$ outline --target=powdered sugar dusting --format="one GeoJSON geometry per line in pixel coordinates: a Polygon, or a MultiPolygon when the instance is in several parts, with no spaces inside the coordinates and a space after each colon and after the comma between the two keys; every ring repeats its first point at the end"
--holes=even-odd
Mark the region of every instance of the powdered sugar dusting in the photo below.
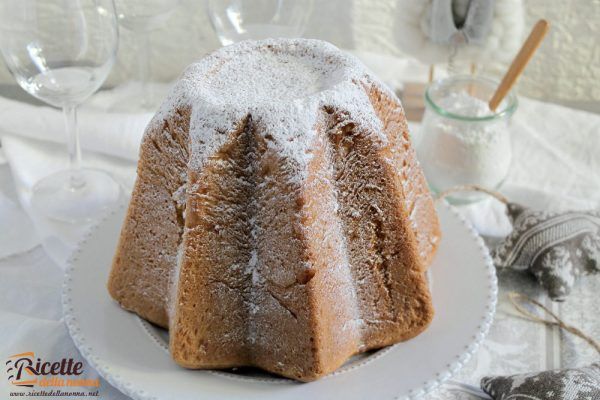
{"type": "MultiPolygon", "coordinates": [[[[187,162],[185,185],[168,190],[176,208],[186,210],[176,221],[184,231],[171,276],[169,315],[171,329],[191,341],[191,355],[205,352],[196,344],[214,341],[230,349],[251,349],[251,362],[261,366],[261,349],[269,349],[277,359],[289,360],[295,349],[285,344],[297,326],[309,326],[311,306],[325,318],[307,331],[327,346],[352,353],[368,347],[366,332],[391,321],[392,315],[369,311],[379,304],[381,296],[374,290],[366,292],[367,285],[381,283],[383,296],[387,293],[384,250],[373,245],[364,257],[357,254],[380,238],[379,231],[384,229],[384,211],[366,193],[381,192],[384,188],[371,169],[379,166],[375,153],[387,154],[396,169],[396,151],[405,151],[408,147],[386,132],[387,115],[381,115],[381,97],[392,95],[355,59],[321,40],[279,40],[241,43],[221,49],[189,67],[155,117],[148,131],[162,132],[167,143],[184,148],[181,166],[187,162]],[[208,319],[231,314],[236,323],[214,337],[210,332],[201,337],[185,324],[195,324],[198,311],[186,307],[185,289],[196,281],[196,255],[186,251],[194,248],[208,265],[218,265],[199,278],[216,298],[222,298],[208,319]],[[183,145],[168,118],[180,108],[188,109],[189,129],[183,145]],[[357,230],[365,244],[359,248],[346,236],[359,218],[370,230],[357,230]],[[368,257],[369,265],[382,266],[372,283],[367,272],[355,267],[368,257]],[[347,143],[368,143],[368,150],[355,150],[347,143]],[[307,304],[313,295],[326,296],[328,301],[307,304]],[[351,181],[343,171],[360,169],[351,181]]],[[[383,111],[398,113],[403,121],[401,106],[394,103],[383,111]]]]}
{"type": "Polygon", "coordinates": [[[332,87],[344,78],[344,66],[340,63],[328,63],[319,58],[312,57],[291,46],[283,52],[279,49],[274,49],[267,46],[265,51],[255,52],[243,47],[231,52],[226,52],[224,58],[218,60],[219,66],[217,70],[212,70],[202,82],[199,88],[205,98],[209,98],[218,103],[227,105],[244,103],[251,104],[287,102],[310,96],[332,87]]]}
{"type": "MultiPolygon", "coordinates": [[[[332,45],[323,41],[304,39],[271,39],[262,41],[247,41],[223,48],[188,67],[153,121],[158,124],[169,111],[182,104],[192,105],[193,109],[190,132],[192,138],[190,168],[197,169],[202,167],[210,155],[223,146],[228,137],[227,133],[235,130],[240,122],[248,116],[252,117],[253,122],[262,125],[261,133],[268,136],[269,145],[297,164],[299,177],[304,178],[303,172],[311,156],[310,145],[319,110],[326,106],[343,108],[353,120],[371,128],[376,134],[381,132],[381,122],[371,113],[372,107],[362,85],[377,82],[357,59],[340,51],[332,45]]],[[[378,139],[385,142],[385,137],[382,133],[378,139]]]]}
{"type": "MultiPolygon", "coordinates": [[[[347,121],[358,125],[374,136],[374,144],[386,145],[387,140],[380,120],[373,111],[373,106],[365,90],[367,86],[376,85],[384,92],[384,88],[359,61],[325,42],[314,40],[283,40],[247,41],[223,48],[188,67],[153,121],[159,124],[172,109],[191,105],[189,170],[200,171],[209,159],[230,140],[230,133],[243,128],[249,117],[256,133],[262,135],[267,148],[287,160],[288,177],[300,183],[306,179],[315,143],[321,140],[317,133],[318,120],[326,107],[342,113],[347,121]]],[[[344,255],[331,272],[336,285],[342,285],[351,307],[337,312],[348,313],[349,320],[356,321],[345,326],[357,335],[361,325],[356,295],[349,269],[348,260],[344,255]]],[[[255,244],[244,272],[251,276],[250,313],[255,316],[259,311],[256,289],[263,279],[258,271],[260,261],[255,244]]],[[[257,338],[256,327],[250,317],[249,340],[253,343],[257,338]]],[[[255,221],[250,221],[253,242],[258,228],[255,221]]],[[[343,241],[339,226],[334,236],[343,241]]],[[[331,201],[331,207],[337,207],[337,201],[331,201]]],[[[340,249],[346,249],[345,243],[340,243],[340,249]]]]}

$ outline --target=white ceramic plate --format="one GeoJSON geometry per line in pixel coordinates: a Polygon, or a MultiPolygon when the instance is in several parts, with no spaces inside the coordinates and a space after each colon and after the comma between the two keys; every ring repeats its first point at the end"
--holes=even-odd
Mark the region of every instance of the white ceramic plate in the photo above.
{"type": "Polygon", "coordinates": [[[438,253],[429,273],[435,311],[433,322],[425,332],[412,340],[353,359],[338,371],[315,382],[303,384],[252,371],[235,372],[186,370],[176,365],[171,359],[167,349],[166,332],[121,309],[108,295],[106,284],[125,209],[115,212],[93,229],[74,254],[67,271],[63,292],[63,307],[66,324],[77,347],[92,366],[109,382],[124,393],[136,399],[176,400],[225,399],[321,399],[342,398],[347,400],[372,398],[383,399],[416,398],[433,389],[452,376],[474,353],[486,334],[492,321],[496,301],[497,285],[494,268],[483,242],[453,208],[441,203],[438,207],[443,236],[438,253]]]}

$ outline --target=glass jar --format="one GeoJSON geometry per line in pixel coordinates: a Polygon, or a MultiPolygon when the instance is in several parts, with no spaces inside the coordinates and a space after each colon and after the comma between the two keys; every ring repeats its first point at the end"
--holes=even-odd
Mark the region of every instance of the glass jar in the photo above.
{"type": "MultiPolygon", "coordinates": [[[[478,77],[467,77],[457,76],[434,82],[426,89],[425,98],[426,107],[421,130],[415,144],[417,155],[432,191],[439,193],[456,186],[477,185],[493,190],[498,189],[508,174],[512,155],[509,128],[510,119],[517,107],[517,101],[514,93],[509,93],[495,111],[491,111],[487,104],[498,85],[496,81],[478,77]]],[[[482,195],[474,193],[462,193],[450,196],[454,203],[470,203],[480,199],[482,195]]]]}

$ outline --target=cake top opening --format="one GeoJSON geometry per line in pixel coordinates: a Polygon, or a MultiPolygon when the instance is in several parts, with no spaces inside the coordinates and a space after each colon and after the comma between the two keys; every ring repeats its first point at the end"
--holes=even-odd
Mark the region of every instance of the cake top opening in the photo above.
{"type": "Polygon", "coordinates": [[[250,120],[256,134],[264,137],[268,147],[280,156],[293,161],[294,173],[290,173],[290,179],[301,181],[305,179],[319,127],[324,114],[330,114],[332,110],[339,110],[339,117],[360,124],[363,130],[368,131],[378,145],[383,145],[387,140],[369,97],[367,87],[375,87],[384,94],[388,90],[374,78],[359,60],[326,42],[312,39],[268,39],[259,41],[246,41],[223,47],[188,67],[153,119],[155,124],[161,124],[171,114],[173,109],[191,108],[190,127],[191,147],[190,168],[200,169],[218,149],[222,147],[240,127],[240,121],[250,120]]]}
{"type": "Polygon", "coordinates": [[[291,41],[273,40],[258,42],[244,42],[221,49],[206,59],[201,67],[209,79],[202,79],[198,87],[203,98],[209,99],[216,104],[229,104],[250,103],[254,104],[275,103],[287,103],[297,99],[301,99],[333,88],[339,83],[355,76],[360,66],[331,45],[320,41],[299,39],[291,41]]]}

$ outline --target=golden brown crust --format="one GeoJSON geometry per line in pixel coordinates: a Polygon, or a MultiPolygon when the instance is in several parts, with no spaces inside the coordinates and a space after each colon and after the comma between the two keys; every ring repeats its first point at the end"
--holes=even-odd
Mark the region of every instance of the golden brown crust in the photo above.
{"type": "Polygon", "coordinates": [[[425,268],[430,265],[436,252],[441,235],[440,226],[429,189],[423,173],[416,158],[416,154],[410,143],[410,137],[404,112],[398,99],[392,96],[387,95],[376,85],[364,85],[368,94],[374,110],[383,125],[383,131],[388,139],[389,146],[386,151],[385,157],[390,160],[399,180],[398,184],[402,189],[406,212],[417,241],[417,246],[425,268]]]}
{"type": "Polygon", "coordinates": [[[185,174],[187,162],[187,144],[191,109],[186,107],[174,111],[160,124],[147,131],[140,149],[140,160],[138,164],[138,174],[114,258],[108,286],[111,296],[125,308],[162,327],[168,327],[167,303],[169,280],[177,254],[177,249],[183,229],[182,208],[172,196],[185,182],[185,174]]]}
{"type": "Polygon", "coordinates": [[[122,306],[159,325],[170,328],[170,350],[175,361],[186,368],[221,368],[252,366],[301,381],[312,381],[339,368],[351,355],[410,339],[424,330],[433,318],[431,298],[423,272],[436,251],[439,226],[432,201],[410,145],[402,108],[376,84],[363,86],[383,129],[384,137],[346,111],[330,106],[320,109],[305,178],[294,177],[294,162],[269,145],[270,132],[249,114],[229,131],[217,133],[226,139],[200,168],[190,168],[191,139],[189,134],[191,107],[173,110],[162,124],[152,124],[142,144],[137,179],[109,278],[109,292],[122,306]]]}
{"type": "Polygon", "coordinates": [[[394,148],[393,143],[388,145],[378,144],[375,134],[357,125],[352,119],[340,119],[330,134],[332,145],[332,163],[337,174],[336,183],[340,205],[339,214],[345,229],[353,275],[357,285],[361,319],[365,322],[361,333],[363,345],[360,350],[378,348],[412,337],[425,328],[432,319],[433,311],[427,285],[423,275],[424,263],[418,252],[418,241],[409,221],[405,198],[398,172],[388,161],[391,157],[390,148],[394,148]]]}

